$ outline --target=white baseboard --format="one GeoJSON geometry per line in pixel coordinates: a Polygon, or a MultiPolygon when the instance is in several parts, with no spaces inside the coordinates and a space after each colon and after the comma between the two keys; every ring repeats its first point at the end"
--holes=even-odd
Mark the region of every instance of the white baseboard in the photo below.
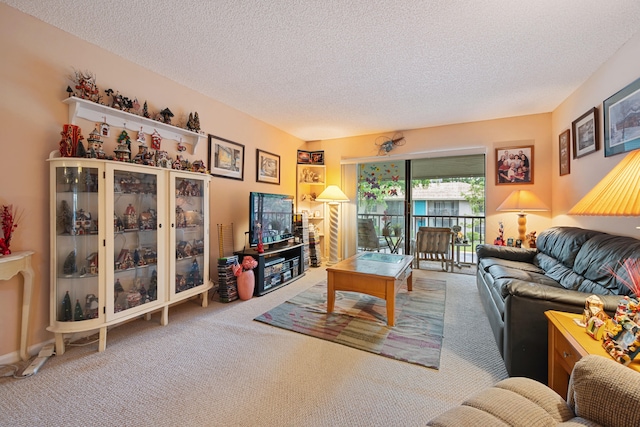
{"type": "MultiPolygon", "coordinates": [[[[15,364],[21,362],[19,351],[14,352],[10,353],[0,356],[0,365],[15,364]]],[[[40,351],[45,345],[56,342],[52,339],[47,341],[29,346],[27,350],[28,355],[30,355],[30,358],[34,356],[39,354],[40,351]]]]}

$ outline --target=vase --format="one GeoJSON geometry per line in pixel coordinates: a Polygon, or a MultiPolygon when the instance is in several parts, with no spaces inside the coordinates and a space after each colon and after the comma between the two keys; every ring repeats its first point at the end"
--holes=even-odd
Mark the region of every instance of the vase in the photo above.
{"type": "Polygon", "coordinates": [[[247,270],[240,274],[237,278],[237,283],[238,295],[241,300],[248,300],[252,298],[254,292],[255,284],[255,279],[253,270],[247,270]]]}

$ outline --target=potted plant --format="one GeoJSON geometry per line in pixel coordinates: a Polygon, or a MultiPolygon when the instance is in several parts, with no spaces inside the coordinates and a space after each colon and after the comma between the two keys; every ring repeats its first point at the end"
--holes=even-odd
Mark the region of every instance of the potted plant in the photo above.
{"type": "Polygon", "coordinates": [[[391,228],[393,228],[394,234],[394,236],[399,237],[401,236],[403,227],[401,224],[396,224],[391,228]]]}

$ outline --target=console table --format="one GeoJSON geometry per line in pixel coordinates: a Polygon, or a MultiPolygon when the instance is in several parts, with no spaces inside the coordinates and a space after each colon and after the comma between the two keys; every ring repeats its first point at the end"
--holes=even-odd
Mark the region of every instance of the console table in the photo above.
{"type": "Polygon", "coordinates": [[[20,356],[22,360],[28,360],[29,356],[27,353],[27,338],[33,282],[33,277],[34,273],[31,264],[31,257],[34,251],[19,251],[8,255],[0,256],[0,280],[8,280],[20,272],[24,278],[21,329],[20,350],[20,356]]]}

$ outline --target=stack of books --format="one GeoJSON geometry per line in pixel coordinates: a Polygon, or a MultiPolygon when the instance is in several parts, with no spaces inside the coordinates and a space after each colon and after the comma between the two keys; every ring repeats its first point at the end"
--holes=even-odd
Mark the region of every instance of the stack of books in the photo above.
{"type": "Polygon", "coordinates": [[[219,284],[218,293],[219,293],[221,302],[230,302],[238,299],[237,284],[237,278],[233,273],[232,266],[238,263],[238,257],[235,255],[224,258],[218,258],[218,280],[219,284]]]}
{"type": "Polygon", "coordinates": [[[296,243],[303,243],[304,260],[303,267],[303,271],[309,270],[310,262],[309,233],[308,212],[303,212],[299,214],[295,214],[294,223],[295,221],[295,227],[296,243]]]}
{"type": "Polygon", "coordinates": [[[311,227],[309,230],[309,255],[310,263],[311,267],[321,267],[321,260],[319,256],[319,243],[317,240],[315,227],[311,227]]]}

